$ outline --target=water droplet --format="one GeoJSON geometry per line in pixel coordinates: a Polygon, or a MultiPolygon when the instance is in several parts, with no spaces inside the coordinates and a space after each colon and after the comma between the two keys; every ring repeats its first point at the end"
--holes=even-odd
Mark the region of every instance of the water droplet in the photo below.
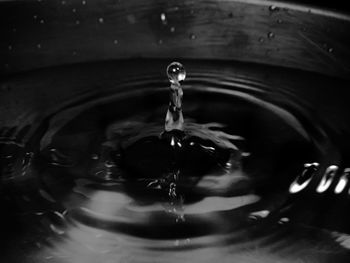
{"type": "Polygon", "coordinates": [[[87,2],[84,0],[82,1],[82,5],[86,5],[87,2]]]}
{"type": "Polygon", "coordinates": [[[329,47],[327,51],[330,53],[334,52],[333,51],[333,48],[330,47],[330,49],[329,47]]]}
{"type": "Polygon", "coordinates": [[[37,48],[40,49],[41,49],[42,45],[41,47],[41,44],[37,44],[37,48]]]}
{"type": "Polygon", "coordinates": [[[104,164],[106,168],[111,168],[116,166],[114,162],[109,160],[107,160],[104,164]]]}
{"type": "Polygon", "coordinates": [[[330,165],[326,170],[316,190],[318,193],[322,193],[324,192],[329,188],[332,183],[335,176],[339,168],[335,165],[330,165]]]}
{"type": "Polygon", "coordinates": [[[42,18],[40,21],[40,24],[44,24],[45,22],[42,18]]]}
{"type": "Polygon", "coordinates": [[[104,20],[101,16],[98,20],[98,22],[102,24],[103,22],[104,24],[104,20]]]}
{"type": "Polygon", "coordinates": [[[33,19],[35,20],[39,17],[37,15],[33,15],[33,19]]]}
{"type": "Polygon", "coordinates": [[[39,194],[45,199],[50,202],[54,203],[56,202],[52,196],[44,190],[43,189],[39,189],[39,194]]]}
{"type": "Polygon", "coordinates": [[[185,80],[186,76],[186,72],[185,69],[181,63],[177,62],[173,62],[167,66],[167,75],[169,79],[172,83],[177,83],[182,81],[185,80]]]}
{"type": "Polygon", "coordinates": [[[52,224],[50,224],[50,229],[55,233],[59,235],[63,235],[65,232],[64,231],[60,229],[56,226],[52,224]]]}
{"type": "Polygon", "coordinates": [[[61,4],[64,5],[66,4],[66,1],[61,1],[61,4]]]}
{"type": "Polygon", "coordinates": [[[91,159],[96,160],[100,159],[99,158],[98,154],[92,154],[91,157],[91,159]]]}
{"type": "Polygon", "coordinates": [[[289,218],[284,217],[282,218],[277,222],[280,224],[285,224],[289,222],[290,221],[289,218]]]}
{"type": "Polygon", "coordinates": [[[274,12],[275,11],[279,11],[279,8],[273,5],[269,6],[269,11],[274,12]]]}
{"type": "Polygon", "coordinates": [[[114,44],[118,44],[118,40],[115,39],[113,42],[114,44]]]}
{"type": "Polygon", "coordinates": [[[274,38],[275,36],[276,35],[272,32],[268,32],[267,37],[270,39],[274,38]]]}
{"type": "Polygon", "coordinates": [[[163,25],[167,25],[167,19],[165,13],[161,13],[160,18],[163,25]]]}
{"type": "Polygon", "coordinates": [[[196,35],[194,34],[190,34],[190,38],[191,40],[195,40],[196,39],[196,35]]]}
{"type": "Polygon", "coordinates": [[[295,181],[290,185],[289,192],[293,194],[297,193],[301,191],[307,187],[307,186],[313,178],[318,170],[319,167],[319,163],[307,163],[305,164],[304,165],[304,169],[301,175],[297,177],[295,181]]]}
{"type": "Polygon", "coordinates": [[[171,33],[175,32],[175,27],[171,27],[170,30],[170,32],[173,32],[171,33]]]}
{"type": "Polygon", "coordinates": [[[338,194],[342,193],[346,186],[349,180],[350,176],[350,168],[346,168],[343,173],[339,180],[337,185],[335,189],[335,193],[338,194]]]}
{"type": "Polygon", "coordinates": [[[77,10],[74,8],[72,10],[73,13],[76,13],[77,10]]]}
{"type": "Polygon", "coordinates": [[[249,219],[255,219],[266,218],[270,213],[270,211],[268,210],[263,210],[259,211],[253,212],[249,214],[249,219]]]}
{"type": "Polygon", "coordinates": [[[80,21],[78,20],[77,19],[75,23],[78,25],[80,24],[80,21]]]}

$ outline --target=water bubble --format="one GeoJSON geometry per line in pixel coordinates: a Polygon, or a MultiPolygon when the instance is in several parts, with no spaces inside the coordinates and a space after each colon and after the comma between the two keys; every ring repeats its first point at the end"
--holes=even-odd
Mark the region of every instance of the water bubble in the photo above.
{"type": "Polygon", "coordinates": [[[173,82],[177,83],[182,81],[185,80],[186,76],[186,72],[185,69],[181,63],[177,62],[173,62],[167,66],[167,75],[170,81],[173,82]]]}
{"type": "Polygon", "coordinates": [[[160,17],[163,25],[167,25],[167,19],[165,13],[161,13],[160,17]]]}
{"type": "Polygon", "coordinates": [[[268,32],[267,37],[270,39],[274,38],[275,36],[276,35],[272,32],[268,32]]]}
{"type": "Polygon", "coordinates": [[[99,19],[98,17],[98,22],[102,24],[103,22],[104,24],[104,20],[101,16],[99,19]]]}

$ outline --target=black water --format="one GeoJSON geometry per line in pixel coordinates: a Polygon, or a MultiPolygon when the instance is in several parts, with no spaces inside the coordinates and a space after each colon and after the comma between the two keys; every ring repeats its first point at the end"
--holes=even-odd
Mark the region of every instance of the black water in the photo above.
{"type": "MultiPolygon", "coordinates": [[[[90,97],[87,91],[71,97],[71,101],[38,113],[29,127],[4,127],[1,131],[1,201],[2,207],[1,238],[4,262],[209,262],[219,259],[226,262],[347,262],[349,255],[349,191],[348,174],[343,172],[347,165],[349,127],[346,99],[347,91],[343,81],[301,72],[270,70],[280,73],[258,73],[259,66],[233,65],[229,63],[185,61],[188,77],[182,84],[184,99],[182,107],[184,118],[183,130],[164,131],[165,114],[168,106],[169,84],[165,74],[164,61],[112,62],[104,66],[97,65],[96,75],[101,74],[113,84],[90,97]],[[125,79],[113,79],[113,71],[123,67],[131,71],[146,67],[160,68],[151,73],[139,71],[125,79]],[[324,173],[331,183],[322,191],[317,191],[324,173]],[[299,191],[290,190],[293,183],[308,184],[299,191]],[[331,164],[338,169],[332,176],[325,171],[331,164]],[[327,83],[340,84],[336,88],[327,83]],[[344,188],[339,185],[342,177],[344,188]]],[[[20,76],[23,80],[44,74],[64,75],[64,70],[49,69],[20,76]]],[[[70,66],[69,72],[81,74],[93,71],[94,65],[82,66],[70,66]]],[[[16,89],[15,82],[10,78],[2,84],[16,89]]]]}

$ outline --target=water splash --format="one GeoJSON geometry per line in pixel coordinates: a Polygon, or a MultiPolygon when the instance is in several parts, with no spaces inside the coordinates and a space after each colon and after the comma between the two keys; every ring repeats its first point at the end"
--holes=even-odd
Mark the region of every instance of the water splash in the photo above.
{"type": "Polygon", "coordinates": [[[165,131],[179,130],[182,131],[184,130],[184,120],[182,112],[182,103],[183,91],[180,82],[186,79],[186,73],[185,69],[181,63],[177,62],[174,62],[167,66],[167,75],[171,84],[170,87],[170,100],[168,110],[166,115],[165,124],[165,131]]]}

